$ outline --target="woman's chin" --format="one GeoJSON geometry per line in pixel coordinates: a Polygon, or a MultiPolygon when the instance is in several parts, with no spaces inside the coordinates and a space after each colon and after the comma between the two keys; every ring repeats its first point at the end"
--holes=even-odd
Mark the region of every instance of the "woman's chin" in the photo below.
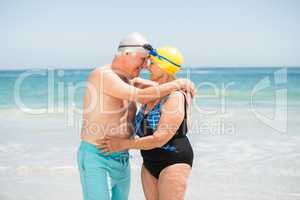
{"type": "Polygon", "coordinates": [[[156,77],[151,74],[150,75],[149,80],[157,82],[157,77],[156,77]]]}

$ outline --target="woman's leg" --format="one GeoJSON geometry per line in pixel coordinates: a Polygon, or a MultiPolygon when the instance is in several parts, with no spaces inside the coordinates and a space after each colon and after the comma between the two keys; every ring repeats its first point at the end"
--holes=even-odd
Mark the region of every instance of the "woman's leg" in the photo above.
{"type": "Polygon", "coordinates": [[[157,182],[158,182],[156,178],[150,174],[150,173],[143,165],[141,171],[142,184],[144,193],[146,198],[146,200],[158,200],[158,193],[157,182]]]}
{"type": "Polygon", "coordinates": [[[182,163],[178,164],[170,165],[161,171],[158,182],[159,200],[183,200],[184,198],[185,193],[187,185],[189,173],[190,173],[191,169],[190,165],[182,163]]]}

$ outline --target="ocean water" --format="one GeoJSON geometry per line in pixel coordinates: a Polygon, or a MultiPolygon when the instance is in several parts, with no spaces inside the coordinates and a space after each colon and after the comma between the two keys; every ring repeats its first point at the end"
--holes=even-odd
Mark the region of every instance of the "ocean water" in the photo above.
{"type": "MultiPolygon", "coordinates": [[[[186,200],[238,200],[242,199],[269,200],[277,199],[284,200],[296,200],[300,198],[300,68],[208,68],[185,69],[177,77],[192,79],[199,90],[191,108],[191,126],[188,135],[193,147],[195,156],[194,165],[190,176],[186,200]]],[[[79,133],[81,121],[81,115],[80,111],[86,78],[91,70],[38,69],[34,70],[0,70],[0,200],[34,200],[38,199],[53,200],[67,199],[78,200],[82,199],[80,183],[76,163],[76,152],[79,142],[79,133]]],[[[130,200],[144,200],[140,179],[141,158],[138,151],[131,151],[132,181],[130,195],[130,200]]],[[[141,77],[148,78],[147,72],[142,72],[141,77]]]]}

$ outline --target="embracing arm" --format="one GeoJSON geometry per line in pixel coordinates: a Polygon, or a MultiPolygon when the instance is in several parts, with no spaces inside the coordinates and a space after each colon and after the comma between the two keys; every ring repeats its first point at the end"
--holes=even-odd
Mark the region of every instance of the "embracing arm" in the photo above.
{"type": "Polygon", "coordinates": [[[142,89],[153,86],[158,86],[159,84],[157,82],[141,78],[139,77],[135,77],[137,78],[134,78],[130,81],[133,86],[138,88],[142,89]]]}
{"type": "Polygon", "coordinates": [[[104,93],[115,97],[120,99],[124,99],[138,102],[144,104],[154,100],[165,96],[179,89],[183,89],[189,91],[194,95],[195,93],[195,88],[194,84],[190,81],[185,79],[179,79],[163,84],[156,86],[151,86],[143,89],[137,88],[124,82],[117,74],[110,70],[104,71],[99,70],[95,70],[91,75],[92,80],[94,75],[94,77],[99,77],[99,83],[104,93]]]}
{"type": "Polygon", "coordinates": [[[141,149],[146,150],[155,148],[160,147],[166,144],[175,134],[177,130],[182,122],[184,118],[184,97],[182,93],[177,91],[171,94],[168,99],[162,107],[160,120],[157,129],[153,135],[140,138],[132,140],[128,140],[126,145],[128,149],[141,149]]]}

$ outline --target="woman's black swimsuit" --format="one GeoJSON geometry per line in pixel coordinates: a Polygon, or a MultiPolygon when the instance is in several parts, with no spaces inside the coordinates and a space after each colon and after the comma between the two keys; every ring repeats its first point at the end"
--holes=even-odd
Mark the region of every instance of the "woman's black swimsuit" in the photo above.
{"type": "MultiPolygon", "coordinates": [[[[179,163],[184,163],[189,164],[192,168],[193,160],[193,151],[190,143],[186,135],[187,131],[186,101],[185,97],[185,114],[184,119],[181,124],[176,133],[166,144],[159,148],[155,148],[150,150],[141,150],[141,154],[143,158],[143,165],[152,175],[158,179],[161,171],[165,168],[171,165],[179,163]]],[[[160,111],[161,106],[164,101],[162,100],[150,111],[144,115],[144,108],[142,108],[137,115],[135,121],[135,133],[141,137],[152,135],[155,131],[159,121],[161,112],[160,111]]]]}

